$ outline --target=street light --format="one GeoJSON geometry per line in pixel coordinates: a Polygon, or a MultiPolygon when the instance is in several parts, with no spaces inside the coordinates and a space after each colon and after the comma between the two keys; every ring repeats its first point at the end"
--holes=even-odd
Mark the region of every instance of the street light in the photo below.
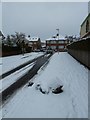
{"type": "Polygon", "coordinates": [[[58,36],[57,48],[57,50],[60,48],[58,48],[59,36],[59,29],[55,29],[58,31],[57,37],[58,36]]]}
{"type": "Polygon", "coordinates": [[[58,31],[58,41],[59,39],[59,29],[55,29],[58,31]]]}

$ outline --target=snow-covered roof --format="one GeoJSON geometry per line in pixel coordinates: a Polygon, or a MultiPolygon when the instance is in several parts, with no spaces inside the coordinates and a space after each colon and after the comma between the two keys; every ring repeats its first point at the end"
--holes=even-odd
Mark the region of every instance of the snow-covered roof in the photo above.
{"type": "Polygon", "coordinates": [[[59,34],[59,39],[58,38],[58,36],[54,35],[51,37],[45,40],[64,40],[65,40],[67,39],[63,36],[59,34]]]}
{"type": "Polygon", "coordinates": [[[25,38],[29,41],[38,41],[39,37],[27,37],[25,38]]]}

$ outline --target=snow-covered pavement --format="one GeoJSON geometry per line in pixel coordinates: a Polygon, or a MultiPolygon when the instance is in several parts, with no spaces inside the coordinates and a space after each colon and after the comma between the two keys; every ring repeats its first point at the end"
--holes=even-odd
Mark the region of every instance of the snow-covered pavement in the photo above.
{"type": "Polygon", "coordinates": [[[30,52],[32,53],[27,53],[23,56],[22,54],[18,55],[8,56],[10,57],[4,57],[0,58],[0,70],[2,70],[0,73],[0,75],[8,71],[13,69],[22,64],[31,60],[40,56],[44,54],[45,53],[39,52],[30,52]]]}
{"type": "Polygon", "coordinates": [[[18,93],[11,99],[7,101],[9,102],[3,106],[2,111],[2,117],[7,118],[88,118],[88,69],[86,68],[78,62],[67,53],[66,52],[62,52],[60,53],[56,53],[51,57],[49,62],[45,68],[45,66],[41,68],[38,72],[38,74],[31,80],[34,82],[33,86],[28,87],[26,84],[20,91],[19,89],[18,93]],[[65,91],[60,94],[56,94],[52,93],[52,89],[53,89],[59,86],[59,85],[63,85],[64,86],[63,89],[65,91]],[[42,89],[43,90],[48,92],[48,94],[42,94],[38,89],[37,91],[36,87],[39,83],[42,89]]]}

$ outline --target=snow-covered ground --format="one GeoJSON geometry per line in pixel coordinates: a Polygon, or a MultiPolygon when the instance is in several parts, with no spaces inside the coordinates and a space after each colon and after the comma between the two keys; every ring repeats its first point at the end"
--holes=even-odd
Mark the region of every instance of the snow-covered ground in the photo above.
{"type": "Polygon", "coordinates": [[[4,78],[0,80],[0,86],[1,90],[0,88],[0,93],[10,86],[12,84],[17,81],[17,80],[23,76],[25,75],[23,74],[26,74],[34,65],[34,63],[32,63],[30,64],[15,72],[4,78]]]}
{"type": "Polygon", "coordinates": [[[88,118],[88,69],[86,68],[78,62],[67,53],[65,52],[66,53],[61,52],[63,53],[56,53],[51,57],[49,62],[45,68],[45,66],[41,68],[38,72],[38,74],[31,80],[34,82],[33,86],[28,87],[26,84],[22,89],[21,89],[17,92],[18,93],[11,98],[13,99],[8,100],[7,104],[4,105],[2,109],[2,117],[7,118],[88,118]],[[63,92],[59,94],[56,94],[52,93],[52,89],[53,89],[59,86],[59,85],[63,85],[63,92]],[[48,94],[44,94],[38,90],[36,88],[39,83],[42,89],[42,90],[47,91],[48,94]]]}
{"type": "Polygon", "coordinates": [[[44,54],[45,53],[39,52],[30,52],[32,53],[28,53],[23,56],[22,54],[18,55],[15,55],[7,57],[0,57],[0,75],[8,71],[13,69],[14,68],[15,68],[20,65],[31,60],[44,54]],[[1,70],[2,70],[2,71],[1,72],[1,70]]]}

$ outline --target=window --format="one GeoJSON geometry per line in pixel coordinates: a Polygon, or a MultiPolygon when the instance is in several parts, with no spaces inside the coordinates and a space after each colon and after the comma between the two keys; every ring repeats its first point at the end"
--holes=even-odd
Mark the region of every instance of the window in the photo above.
{"type": "Polygon", "coordinates": [[[57,42],[53,40],[52,42],[51,40],[51,44],[53,44],[57,42]]]}
{"type": "Polygon", "coordinates": [[[49,42],[51,41],[47,41],[47,44],[51,43],[49,42]]]}
{"type": "Polygon", "coordinates": [[[50,41],[50,44],[53,44],[53,41],[50,41]]]}
{"type": "Polygon", "coordinates": [[[65,42],[61,40],[59,42],[60,44],[65,42]]]}
{"type": "Polygon", "coordinates": [[[89,21],[87,19],[86,26],[86,34],[89,30],[89,21]]]}
{"type": "Polygon", "coordinates": [[[51,46],[52,49],[56,49],[56,46],[51,46]]]}
{"type": "Polygon", "coordinates": [[[52,42],[56,44],[58,42],[56,40],[52,42]]]}
{"type": "Polygon", "coordinates": [[[59,46],[59,49],[63,49],[65,47],[63,46],[59,46]]]}

